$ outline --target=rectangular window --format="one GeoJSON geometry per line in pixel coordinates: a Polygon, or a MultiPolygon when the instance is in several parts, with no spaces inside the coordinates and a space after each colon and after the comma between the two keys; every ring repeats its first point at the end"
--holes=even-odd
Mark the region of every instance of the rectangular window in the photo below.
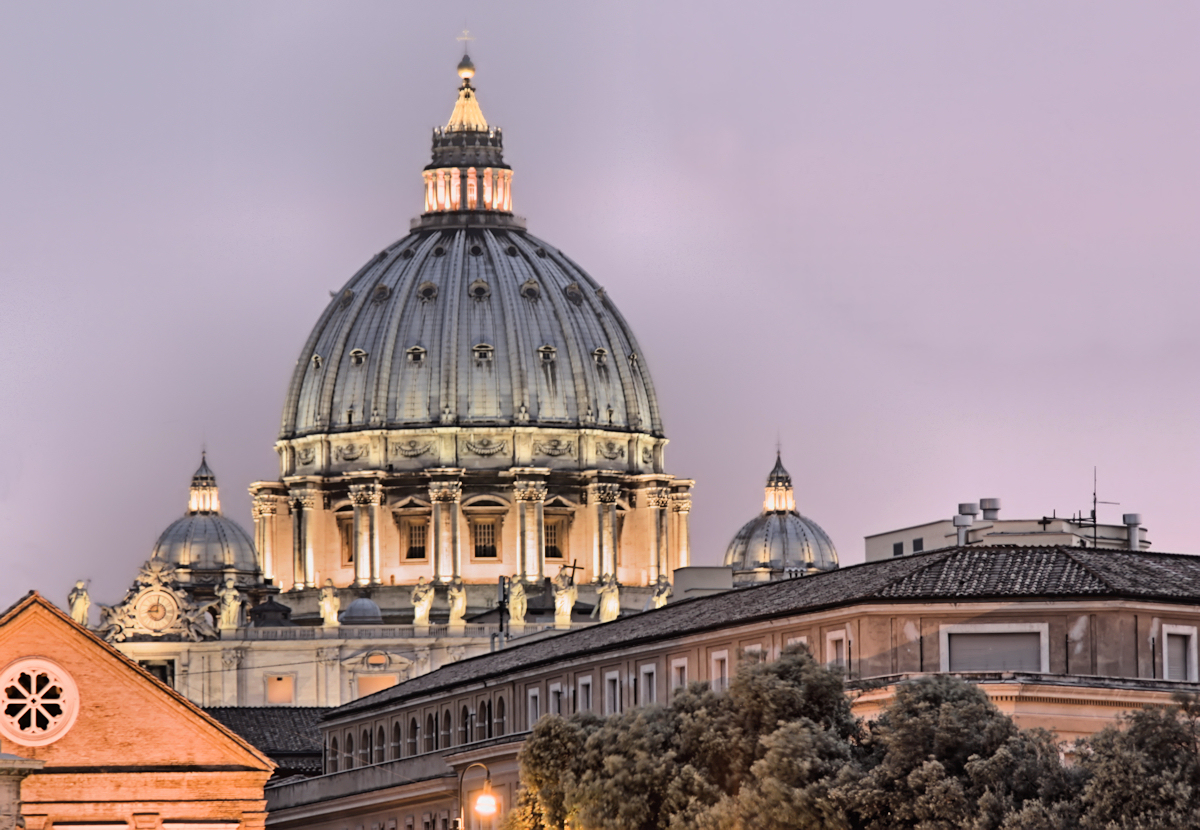
{"type": "Polygon", "coordinates": [[[903,541],[893,543],[893,556],[899,556],[903,555],[903,541]]]}
{"type": "Polygon", "coordinates": [[[363,697],[390,688],[398,683],[398,676],[394,674],[366,675],[357,675],[357,685],[358,697],[363,697]]]}
{"type": "Polygon", "coordinates": [[[918,537],[913,540],[912,545],[912,551],[915,553],[923,551],[923,537],[918,537]]]}
{"type": "Polygon", "coordinates": [[[829,632],[826,636],[826,665],[832,668],[846,669],[847,665],[847,644],[846,633],[844,629],[839,631],[829,632]]]}
{"type": "Polygon", "coordinates": [[[473,557],[478,558],[497,558],[496,533],[496,522],[492,520],[474,520],[472,524],[473,557]]]}
{"type": "Polygon", "coordinates": [[[295,677],[291,675],[272,675],[266,677],[266,701],[268,705],[293,705],[295,701],[295,677]]]}
{"type": "Polygon", "coordinates": [[[672,660],[671,667],[672,671],[671,676],[672,691],[684,688],[686,688],[688,681],[688,672],[687,657],[672,660]]]}
{"type": "Polygon", "coordinates": [[[561,684],[554,683],[549,686],[549,703],[548,714],[563,715],[568,713],[564,712],[563,703],[563,694],[561,684]]]}
{"type": "Polygon", "coordinates": [[[340,543],[343,565],[353,565],[354,559],[353,519],[351,515],[337,515],[336,520],[340,543]]]}
{"type": "Polygon", "coordinates": [[[720,651],[712,654],[711,659],[710,685],[713,690],[719,692],[725,691],[728,687],[729,671],[728,655],[727,651],[720,651]]]}
{"type": "Polygon", "coordinates": [[[138,664],[161,682],[168,686],[174,688],[175,670],[175,661],[172,659],[164,659],[162,660],[139,660],[138,664]]]}
{"type": "Polygon", "coordinates": [[[424,520],[410,520],[406,525],[406,546],[405,559],[420,560],[427,558],[428,523],[424,520]]]}
{"type": "Polygon", "coordinates": [[[656,667],[652,665],[640,667],[639,674],[639,705],[648,705],[656,702],[656,667]]]}
{"type": "Polygon", "coordinates": [[[546,559],[564,559],[563,521],[559,520],[551,520],[547,519],[544,523],[544,546],[546,559]]]}
{"type": "Polygon", "coordinates": [[[579,678],[578,685],[578,711],[593,711],[592,688],[592,681],[591,677],[579,678]]]}
{"type": "Polygon", "coordinates": [[[621,700],[620,677],[618,672],[610,672],[605,675],[605,691],[604,712],[609,715],[621,712],[621,700]]]}
{"type": "Polygon", "coordinates": [[[541,716],[540,697],[540,689],[528,689],[527,706],[528,722],[527,727],[531,730],[541,716]]]}
{"type": "Polygon", "coordinates": [[[1049,672],[1049,623],[989,623],[982,624],[941,625],[939,636],[941,671],[1002,671],[1049,672]]]}
{"type": "Polygon", "coordinates": [[[808,637],[805,635],[800,635],[798,636],[791,636],[786,639],[786,645],[789,646],[802,645],[808,648],[808,637]]]}
{"type": "Polygon", "coordinates": [[[1163,640],[1162,665],[1162,675],[1165,679],[1172,680],[1196,682],[1200,677],[1197,662],[1197,627],[1180,625],[1164,624],[1162,628],[1163,640]]]}

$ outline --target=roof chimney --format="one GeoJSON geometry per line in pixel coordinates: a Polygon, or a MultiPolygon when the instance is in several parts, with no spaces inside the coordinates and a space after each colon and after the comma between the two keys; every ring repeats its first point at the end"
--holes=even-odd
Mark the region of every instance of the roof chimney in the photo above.
{"type": "Polygon", "coordinates": [[[987,521],[994,521],[999,520],[999,511],[1001,507],[1001,500],[998,498],[982,498],[979,503],[982,510],[983,519],[987,521]]]}
{"type": "Polygon", "coordinates": [[[958,515],[953,516],[953,524],[957,531],[957,546],[965,546],[968,542],[968,534],[970,526],[973,525],[974,517],[978,512],[978,505],[974,503],[960,503],[958,506],[958,515]]]}
{"type": "Polygon", "coordinates": [[[1142,521],[1141,515],[1136,513],[1123,514],[1123,522],[1127,528],[1129,548],[1135,551],[1140,550],[1140,536],[1139,527],[1142,521]]]}

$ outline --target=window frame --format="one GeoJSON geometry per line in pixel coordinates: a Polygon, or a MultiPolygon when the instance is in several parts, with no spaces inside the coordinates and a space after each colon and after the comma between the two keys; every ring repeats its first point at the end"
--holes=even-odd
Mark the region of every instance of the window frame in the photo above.
{"type": "Polygon", "coordinates": [[[711,689],[716,692],[723,692],[728,689],[730,676],[729,654],[727,648],[709,653],[709,684],[711,689]]]}
{"type": "Polygon", "coordinates": [[[840,668],[848,672],[850,661],[850,639],[846,629],[844,627],[826,632],[825,639],[825,656],[824,665],[828,668],[840,668]],[[834,642],[841,642],[843,655],[840,663],[834,659],[835,650],[834,642]]]}
{"type": "Polygon", "coordinates": [[[657,704],[657,663],[648,663],[639,665],[637,676],[637,704],[643,706],[657,704]]]}
{"type": "Polygon", "coordinates": [[[1197,626],[1163,623],[1161,627],[1161,661],[1162,668],[1161,679],[1168,679],[1169,668],[1168,635],[1185,636],[1187,640],[1187,653],[1186,680],[1172,682],[1189,682],[1194,683],[1200,681],[1200,668],[1197,664],[1198,651],[1197,626]]]}
{"type": "Polygon", "coordinates": [[[1016,633],[1039,633],[1040,669],[1039,674],[1050,674],[1049,635],[1049,622],[1013,622],[945,624],[939,625],[939,671],[950,672],[950,635],[955,634],[993,634],[1016,633]]]}
{"type": "Polygon", "coordinates": [[[604,673],[603,702],[603,714],[608,715],[619,714],[622,710],[621,705],[622,701],[621,674],[619,670],[612,670],[604,673]]]}
{"type": "Polygon", "coordinates": [[[593,680],[592,675],[586,675],[577,679],[577,686],[576,711],[594,711],[593,680]],[[587,690],[585,695],[584,689],[587,690]]]}
{"type": "Polygon", "coordinates": [[[671,659],[671,692],[673,693],[686,688],[689,682],[689,662],[687,657],[679,657],[671,659]]]}

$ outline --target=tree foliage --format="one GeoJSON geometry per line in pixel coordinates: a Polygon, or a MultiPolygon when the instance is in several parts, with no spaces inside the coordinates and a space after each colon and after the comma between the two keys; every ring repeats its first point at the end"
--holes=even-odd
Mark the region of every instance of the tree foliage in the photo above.
{"type": "Polygon", "coordinates": [[[505,830],[684,830],[803,829],[808,830],[958,830],[1139,830],[1200,827],[1200,704],[1184,701],[1171,709],[1138,711],[1077,746],[1077,763],[1066,765],[1053,735],[1041,730],[1020,730],[975,686],[951,677],[934,676],[900,685],[892,702],[878,719],[866,725],[853,718],[840,675],[822,668],[802,649],[772,663],[745,663],[726,692],[717,693],[704,684],[692,684],[664,706],[646,706],[603,718],[586,712],[569,718],[549,716],[538,721],[521,754],[522,790],[505,830]]]}

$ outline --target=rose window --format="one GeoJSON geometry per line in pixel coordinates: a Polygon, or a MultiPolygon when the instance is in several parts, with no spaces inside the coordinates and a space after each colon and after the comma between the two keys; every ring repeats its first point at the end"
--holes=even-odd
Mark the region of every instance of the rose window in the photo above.
{"type": "Polygon", "coordinates": [[[0,678],[0,732],[16,743],[27,746],[41,746],[59,740],[71,727],[79,711],[78,692],[74,682],[66,672],[49,661],[37,658],[19,660],[8,667],[0,678]]]}

